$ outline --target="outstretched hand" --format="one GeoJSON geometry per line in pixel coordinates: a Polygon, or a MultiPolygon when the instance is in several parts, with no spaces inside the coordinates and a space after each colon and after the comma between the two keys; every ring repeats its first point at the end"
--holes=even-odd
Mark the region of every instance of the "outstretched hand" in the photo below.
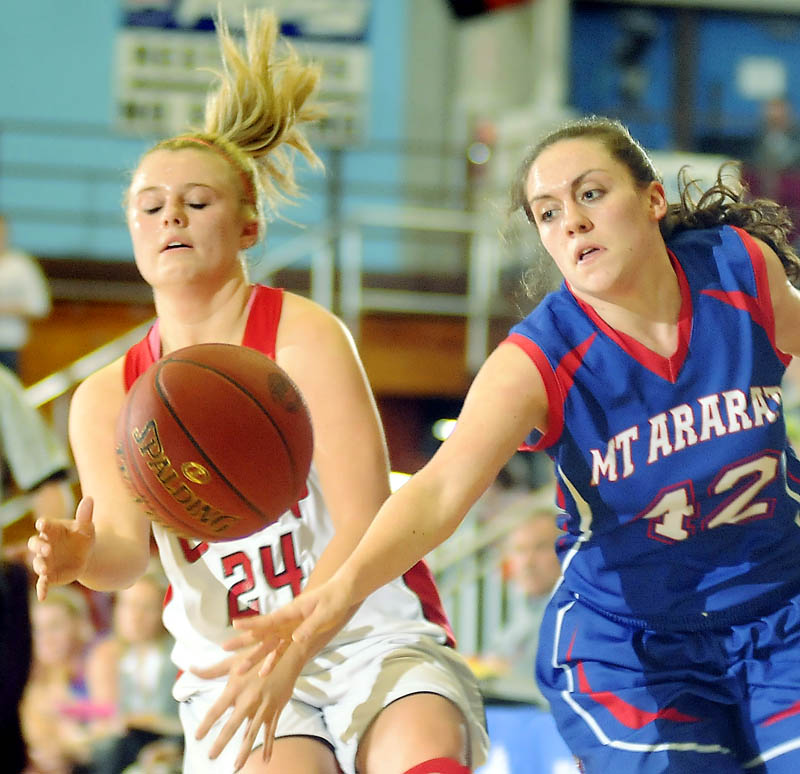
{"type": "Polygon", "coordinates": [[[264,727],[263,761],[270,760],[275,731],[281,711],[291,697],[295,682],[304,662],[287,658],[277,663],[285,648],[279,647],[268,654],[272,667],[267,675],[262,675],[259,668],[267,649],[259,643],[247,644],[253,639],[245,634],[225,644],[225,650],[236,650],[236,654],[206,669],[192,668],[192,672],[202,678],[211,679],[228,676],[227,685],[196,730],[196,739],[203,739],[227,710],[231,708],[231,713],[209,750],[209,758],[216,759],[242,724],[246,722],[243,740],[234,765],[235,772],[243,767],[251,753],[259,730],[264,727]]]}
{"type": "Polygon", "coordinates": [[[268,614],[237,619],[233,625],[243,635],[229,643],[227,647],[240,647],[246,644],[257,644],[256,658],[261,661],[259,676],[267,675],[279,661],[281,655],[293,642],[306,651],[315,643],[327,641],[332,634],[339,630],[353,613],[353,602],[333,578],[313,589],[306,590],[288,604],[268,614]]]}
{"type": "Polygon", "coordinates": [[[93,502],[91,497],[84,497],[78,505],[74,519],[37,519],[35,526],[37,533],[28,540],[28,547],[33,556],[32,565],[38,576],[36,587],[37,596],[40,601],[45,599],[50,585],[62,585],[70,583],[77,579],[86,567],[95,538],[95,530],[92,518],[93,510],[93,502]]]}
{"type": "Polygon", "coordinates": [[[339,587],[329,581],[314,589],[305,591],[291,603],[269,614],[251,616],[235,619],[234,626],[240,633],[223,646],[235,654],[211,667],[190,670],[205,680],[228,676],[227,685],[198,728],[196,736],[201,740],[228,709],[233,710],[208,752],[212,759],[218,756],[242,724],[246,722],[244,737],[235,763],[236,771],[247,761],[260,728],[264,727],[263,759],[269,760],[279,715],[291,696],[295,682],[311,652],[315,652],[319,643],[326,640],[345,623],[352,613],[352,604],[339,587]]]}

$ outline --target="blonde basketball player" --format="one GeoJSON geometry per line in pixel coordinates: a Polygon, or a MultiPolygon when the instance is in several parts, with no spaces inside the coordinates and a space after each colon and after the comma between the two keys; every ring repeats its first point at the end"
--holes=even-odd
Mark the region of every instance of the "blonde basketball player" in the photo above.
{"type": "Polygon", "coordinates": [[[173,657],[181,672],[175,688],[186,738],[185,772],[323,774],[463,774],[484,761],[487,742],[480,697],[472,674],[453,650],[451,634],[429,571],[422,563],[369,598],[335,637],[290,647],[273,674],[262,678],[247,646],[232,654],[222,646],[235,639],[234,620],[270,611],[329,577],[350,553],[389,491],[387,451],[375,404],[350,336],[333,314],[301,296],[249,282],[241,254],[263,235],[262,202],[273,207],[297,191],[292,172],[292,151],[317,164],[318,160],[302,133],[303,124],[321,115],[311,99],[320,73],[291,52],[276,57],[276,19],[262,11],[247,19],[245,47],[237,45],[222,21],[217,25],[224,65],[219,88],[208,101],[205,129],[164,140],[144,154],[133,174],[126,205],[135,258],[142,276],[152,286],[158,320],[147,336],[121,359],[88,378],[76,392],[71,409],[70,435],[84,497],[72,522],[40,521],[31,542],[42,597],[50,585],[76,580],[99,590],[130,586],[147,566],[151,528],[171,584],[163,619],[176,640],[173,657]],[[127,389],[151,362],[176,348],[206,342],[242,344],[269,354],[293,378],[308,402],[316,444],[306,497],[273,524],[248,538],[217,544],[184,540],[151,523],[130,497],[115,462],[115,423],[127,389]]]}

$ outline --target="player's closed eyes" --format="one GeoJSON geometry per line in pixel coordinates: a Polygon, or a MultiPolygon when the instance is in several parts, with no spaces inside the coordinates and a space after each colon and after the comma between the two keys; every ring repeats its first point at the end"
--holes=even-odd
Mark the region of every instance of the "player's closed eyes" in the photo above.
{"type": "MultiPolygon", "coordinates": [[[[208,206],[208,202],[186,202],[187,206],[193,209],[199,210],[203,209],[208,206]]],[[[153,207],[143,208],[144,213],[150,215],[155,214],[162,209],[162,205],[158,205],[153,207]]]]}

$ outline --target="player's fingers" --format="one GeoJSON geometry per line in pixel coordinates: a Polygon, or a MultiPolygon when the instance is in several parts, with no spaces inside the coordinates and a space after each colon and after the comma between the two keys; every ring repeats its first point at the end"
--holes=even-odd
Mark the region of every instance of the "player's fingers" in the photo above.
{"type": "Polygon", "coordinates": [[[229,691],[227,685],[217,702],[214,702],[197,728],[195,734],[195,738],[199,740],[204,738],[209,731],[229,707],[233,706],[233,702],[229,695],[229,691]]]}
{"type": "Polygon", "coordinates": [[[273,650],[265,657],[258,671],[258,677],[267,677],[273,669],[278,659],[279,655],[278,650],[273,650]]]}
{"type": "Polygon", "coordinates": [[[93,510],[93,499],[89,496],[85,496],[81,498],[76,510],[75,517],[77,528],[80,532],[85,533],[91,529],[93,510]]]}
{"type": "Polygon", "coordinates": [[[249,633],[243,633],[226,641],[222,646],[225,651],[234,651],[253,645],[255,641],[255,639],[253,635],[249,633]]]}
{"type": "Polygon", "coordinates": [[[51,552],[51,545],[45,536],[41,534],[37,534],[30,537],[28,541],[28,548],[35,557],[39,557],[48,556],[51,552]]]}
{"type": "Polygon", "coordinates": [[[315,636],[332,628],[331,617],[326,616],[321,606],[316,606],[307,618],[297,627],[292,636],[292,640],[299,644],[305,644],[315,636]]]}
{"type": "Polygon", "coordinates": [[[241,628],[257,629],[262,632],[271,632],[284,633],[291,632],[307,615],[314,606],[307,592],[284,606],[264,616],[255,616],[249,619],[241,619],[241,628]]]}
{"type": "Polygon", "coordinates": [[[46,597],[48,589],[48,583],[46,575],[40,575],[36,582],[36,589],[37,599],[40,601],[44,601],[46,597]]]}
{"type": "Polygon", "coordinates": [[[231,656],[215,664],[205,667],[190,667],[189,671],[193,674],[204,679],[212,679],[224,676],[230,673],[232,667],[235,661],[235,656],[231,656]]]}
{"type": "Polygon", "coordinates": [[[40,578],[46,574],[46,565],[42,559],[38,556],[34,556],[31,561],[31,565],[33,570],[40,578]]]}
{"type": "Polygon", "coordinates": [[[264,723],[265,734],[263,747],[262,758],[266,764],[271,759],[278,719],[278,713],[272,713],[268,722],[264,723]]]}
{"type": "Polygon", "coordinates": [[[209,751],[209,758],[216,759],[231,739],[245,719],[243,713],[239,710],[235,708],[230,717],[223,726],[216,738],[209,751]]]}
{"type": "Polygon", "coordinates": [[[291,640],[282,641],[282,642],[266,655],[259,669],[258,674],[259,677],[266,677],[273,669],[287,649],[291,641],[291,640]]]}
{"type": "Polygon", "coordinates": [[[34,571],[39,576],[45,576],[49,574],[49,564],[46,559],[39,555],[33,557],[31,564],[34,571]]]}
{"type": "Polygon", "coordinates": [[[247,650],[241,650],[237,652],[235,663],[230,666],[230,675],[242,675],[255,668],[264,657],[268,651],[262,647],[260,646],[247,650]]]}
{"type": "Polygon", "coordinates": [[[27,547],[30,552],[35,555],[39,553],[40,549],[40,546],[43,542],[37,534],[30,537],[27,542],[27,547]]]}
{"type": "Polygon", "coordinates": [[[247,723],[241,747],[234,764],[234,771],[238,772],[244,766],[253,750],[256,735],[260,727],[260,721],[256,721],[254,718],[250,718],[247,723]]]}
{"type": "Polygon", "coordinates": [[[284,613],[285,608],[267,615],[254,616],[246,618],[236,619],[233,624],[238,631],[247,632],[253,637],[258,637],[261,641],[268,642],[273,639],[278,640],[290,636],[292,631],[303,618],[302,614],[289,611],[284,613]],[[279,611],[284,618],[274,618],[279,611]]]}

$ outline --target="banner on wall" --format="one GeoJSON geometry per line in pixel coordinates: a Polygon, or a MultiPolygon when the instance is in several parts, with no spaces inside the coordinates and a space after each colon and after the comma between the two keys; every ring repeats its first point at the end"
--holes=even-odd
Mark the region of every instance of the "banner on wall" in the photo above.
{"type": "Polygon", "coordinates": [[[174,134],[202,125],[205,95],[215,76],[208,70],[219,70],[220,60],[213,20],[219,5],[233,33],[241,33],[245,11],[267,6],[275,11],[281,23],[281,32],[302,55],[319,63],[323,70],[318,99],[329,106],[329,116],[308,132],[314,144],[338,147],[360,143],[365,139],[370,85],[370,57],[367,32],[371,0],[184,0],[121,0],[121,21],[117,37],[114,88],[115,124],[120,131],[138,134],[174,134]]]}

